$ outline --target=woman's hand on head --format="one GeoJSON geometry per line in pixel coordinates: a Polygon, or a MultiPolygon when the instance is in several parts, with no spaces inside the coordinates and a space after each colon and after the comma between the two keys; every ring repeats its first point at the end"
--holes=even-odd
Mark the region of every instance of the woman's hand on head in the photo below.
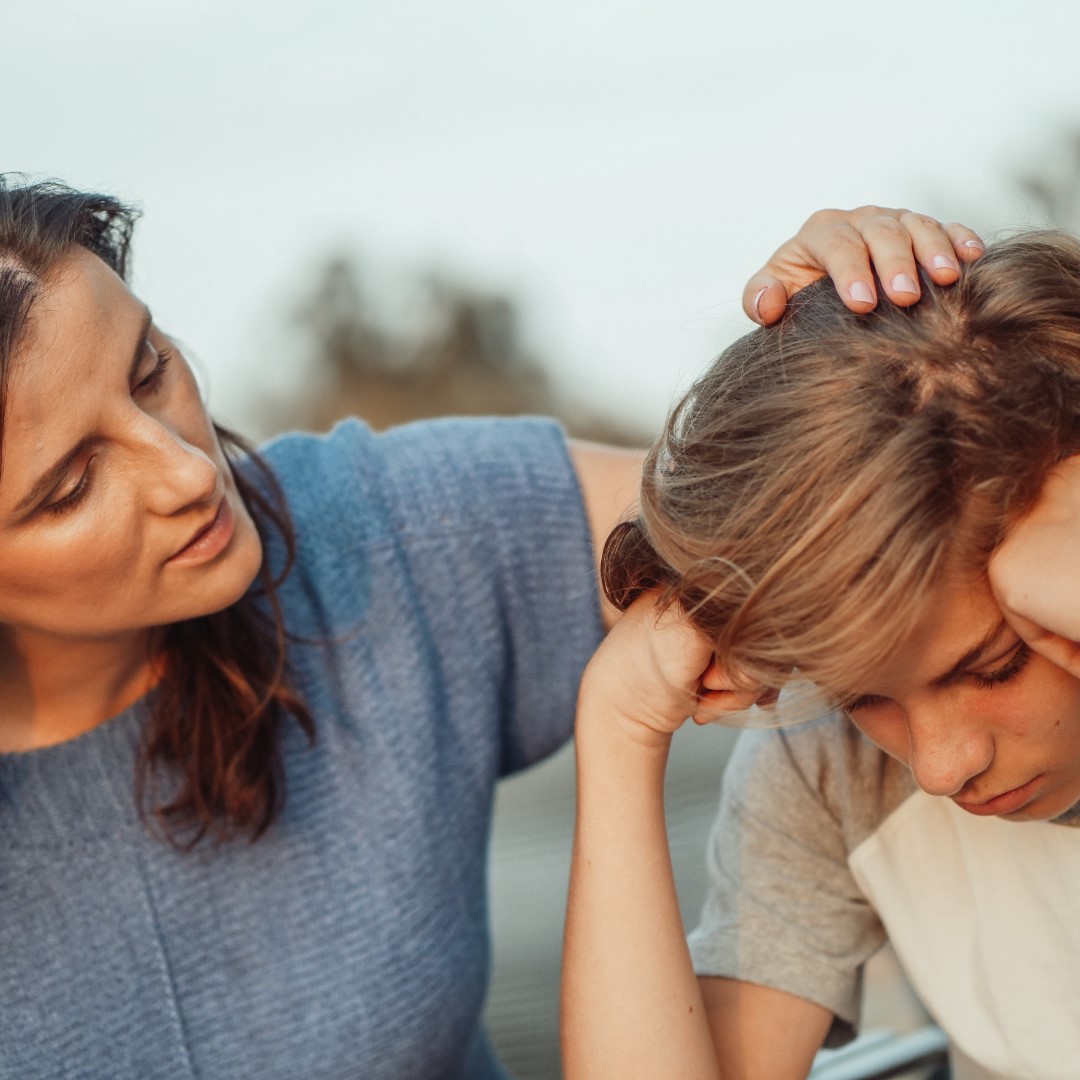
{"type": "Polygon", "coordinates": [[[994,595],[1008,622],[1031,647],[1071,674],[1080,679],[1080,455],[1064,459],[1048,473],[1035,506],[1013,526],[990,560],[989,576],[994,595]]]}
{"type": "Polygon", "coordinates": [[[892,302],[902,307],[915,303],[920,296],[917,266],[921,266],[935,283],[946,285],[958,280],[960,264],[977,259],[985,249],[977,234],[959,223],[945,225],[928,216],[901,209],[866,206],[850,211],[828,209],[814,212],[795,236],[782,245],[744,287],[743,308],[752,320],[764,326],[780,320],[790,296],[820,278],[829,275],[845,305],[859,314],[872,310],[879,300],[872,267],[892,302]]]}
{"type": "Polygon", "coordinates": [[[592,713],[602,712],[632,735],[648,739],[671,736],[689,717],[701,724],[722,720],[730,713],[747,709],[768,692],[763,688],[741,688],[720,666],[708,642],[698,633],[677,603],[663,606],[655,593],[646,593],[633,603],[623,614],[591,660],[582,681],[582,703],[588,702],[592,713]]]}

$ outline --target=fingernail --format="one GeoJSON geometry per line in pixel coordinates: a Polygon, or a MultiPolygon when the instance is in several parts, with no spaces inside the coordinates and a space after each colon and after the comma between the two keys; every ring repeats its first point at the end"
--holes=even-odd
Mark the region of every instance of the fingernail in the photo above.
{"type": "Polygon", "coordinates": [[[753,303],[753,309],[759,321],[762,321],[762,318],[760,308],[760,302],[767,291],[767,287],[762,287],[758,292],[754,298],[753,303]]]}
{"type": "Polygon", "coordinates": [[[975,240],[968,240],[963,243],[963,247],[984,252],[984,246],[981,241],[975,240]]]}
{"type": "Polygon", "coordinates": [[[918,290],[914,281],[911,276],[905,273],[901,273],[894,276],[891,282],[891,287],[893,292],[898,293],[917,294],[918,290]]]}
{"type": "Polygon", "coordinates": [[[958,271],[959,267],[955,259],[945,255],[941,254],[934,257],[932,265],[934,269],[946,269],[958,271]]]}
{"type": "Polygon", "coordinates": [[[872,291],[867,283],[860,281],[855,281],[849,288],[849,295],[852,300],[862,303],[873,303],[874,299],[872,291]]]}

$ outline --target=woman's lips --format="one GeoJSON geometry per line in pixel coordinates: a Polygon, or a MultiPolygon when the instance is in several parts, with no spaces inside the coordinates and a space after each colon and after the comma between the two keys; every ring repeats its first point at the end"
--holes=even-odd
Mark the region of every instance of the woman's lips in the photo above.
{"type": "Polygon", "coordinates": [[[212,560],[225,549],[231,540],[235,529],[234,517],[227,496],[223,496],[213,520],[197,532],[187,544],[166,561],[170,564],[195,565],[212,560]]]}
{"type": "Polygon", "coordinates": [[[971,814],[982,816],[1005,815],[1015,812],[1032,799],[1037,785],[1042,778],[1042,773],[1023,785],[1000,794],[982,802],[966,802],[954,798],[954,802],[960,807],[971,814]]]}

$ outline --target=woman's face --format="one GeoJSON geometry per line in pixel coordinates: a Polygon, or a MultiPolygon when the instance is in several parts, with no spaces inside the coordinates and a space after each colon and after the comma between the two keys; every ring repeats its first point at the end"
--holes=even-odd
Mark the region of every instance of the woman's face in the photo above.
{"type": "Polygon", "coordinates": [[[1080,681],[1029,649],[1005,621],[987,585],[944,585],[935,592],[926,617],[907,641],[901,644],[846,707],[850,719],[879,747],[910,767],[919,786],[928,793],[952,798],[960,807],[974,814],[1003,816],[1012,820],[1043,820],[1056,817],[1080,801],[1080,681]]]}
{"type": "Polygon", "coordinates": [[[44,291],[32,308],[28,333],[10,374],[0,477],[0,622],[13,634],[96,640],[143,630],[218,610],[240,598],[257,573],[262,555],[258,534],[237,490],[188,365],[171,341],[150,323],[148,312],[104,262],[79,247],[50,273],[44,291]]]}

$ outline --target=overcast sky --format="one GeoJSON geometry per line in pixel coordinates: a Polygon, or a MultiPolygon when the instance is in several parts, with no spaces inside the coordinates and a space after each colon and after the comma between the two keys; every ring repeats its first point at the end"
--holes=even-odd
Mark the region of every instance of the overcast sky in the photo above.
{"type": "Polygon", "coordinates": [[[229,420],[245,422],[245,404],[264,380],[279,381],[298,345],[288,317],[314,266],[330,251],[355,251],[388,288],[412,271],[438,265],[522,300],[533,346],[603,401],[648,424],[658,425],[675,389],[746,325],[737,305],[743,279],[816,207],[869,202],[914,206],[990,228],[1030,218],[1010,179],[1053,162],[1056,134],[1080,120],[1080,4],[1033,1],[1023,6],[982,0],[890,5],[819,0],[811,4],[552,0],[530,6],[495,0],[282,3],[277,0],[40,1],[7,8],[1,50],[3,166],[109,190],[141,203],[136,285],[164,325],[195,347],[208,372],[215,407],[229,420]]]}

